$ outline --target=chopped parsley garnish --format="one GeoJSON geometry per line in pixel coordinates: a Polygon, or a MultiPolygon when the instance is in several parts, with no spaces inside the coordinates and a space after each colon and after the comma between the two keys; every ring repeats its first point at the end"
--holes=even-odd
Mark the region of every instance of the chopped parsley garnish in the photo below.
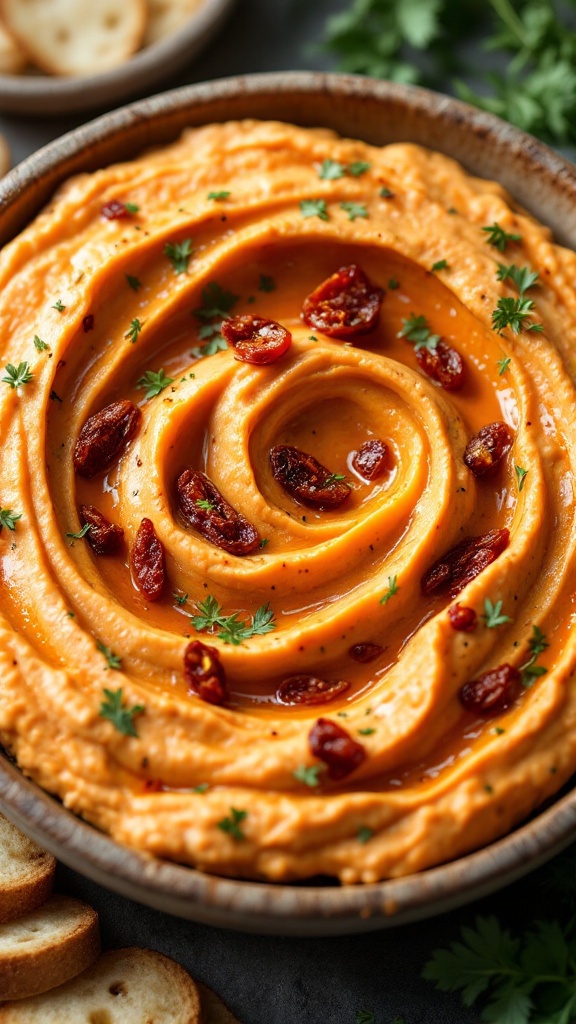
{"type": "Polygon", "coordinates": [[[177,275],[187,272],[189,262],[193,255],[194,251],[191,246],[191,239],[186,239],[180,243],[167,243],[164,248],[164,253],[172,261],[174,272],[177,275]]]}
{"type": "Polygon", "coordinates": [[[398,337],[404,337],[415,345],[416,350],[422,348],[435,349],[440,341],[440,335],[432,334],[427,319],[422,315],[417,316],[412,313],[409,318],[402,320],[402,330],[399,332],[398,337]]]}
{"type": "Polygon", "coordinates": [[[521,492],[524,486],[525,479],[529,470],[528,470],[516,465],[515,470],[517,478],[518,486],[518,491],[521,492]]]}
{"type": "Polygon", "coordinates": [[[363,845],[367,843],[371,839],[374,834],[373,830],[367,826],[361,826],[358,830],[357,837],[358,841],[363,845]]]}
{"type": "Polygon", "coordinates": [[[509,233],[504,230],[496,221],[493,225],[483,227],[481,230],[489,235],[486,239],[487,243],[494,247],[500,252],[505,252],[509,242],[521,242],[522,238],[519,234],[509,233]]]}
{"type": "Polygon", "coordinates": [[[104,645],[101,641],[97,641],[97,649],[105,658],[110,669],[121,669],[121,659],[108,647],[104,645]]]}
{"type": "Polygon", "coordinates": [[[446,259],[442,259],[437,261],[432,265],[431,269],[433,272],[441,270],[448,269],[448,264],[446,259]]]}
{"type": "Polygon", "coordinates": [[[380,189],[379,195],[383,198],[393,198],[394,194],[388,187],[384,186],[380,189]]]}
{"type": "Polygon", "coordinates": [[[23,513],[17,513],[8,508],[0,508],[0,531],[4,526],[11,531],[15,531],[16,527],[16,522],[22,518],[23,513]]]}
{"type": "Polygon", "coordinates": [[[391,290],[395,290],[399,288],[400,287],[400,283],[397,279],[393,278],[391,278],[388,282],[388,288],[391,290]]]}
{"type": "Polygon", "coordinates": [[[505,624],[512,621],[510,617],[501,613],[503,601],[499,600],[494,605],[489,598],[485,598],[484,603],[484,614],[480,617],[484,619],[487,628],[494,628],[505,624]]]}
{"type": "Polygon", "coordinates": [[[355,1024],[376,1024],[374,1015],[371,1011],[365,1010],[360,1010],[356,1012],[355,1024]]]}
{"type": "Polygon", "coordinates": [[[224,190],[219,191],[213,191],[209,192],[207,196],[208,200],[221,201],[228,199],[232,192],[224,190]]]}
{"type": "Polygon", "coordinates": [[[181,595],[174,591],[172,595],[175,601],[175,602],[179,607],[183,607],[187,602],[189,597],[188,593],[181,595]]]}
{"type": "Polygon", "coordinates": [[[370,170],[371,166],[370,162],[362,161],[355,161],[348,165],[347,169],[349,174],[355,177],[360,176],[370,170]]]}
{"type": "Polygon", "coordinates": [[[527,266],[520,268],[513,264],[507,266],[501,263],[498,263],[497,279],[504,282],[510,279],[515,285],[522,298],[525,292],[539,283],[539,273],[530,270],[527,266]]]}
{"type": "Polygon", "coordinates": [[[228,318],[231,310],[240,298],[230,291],[226,291],[216,282],[210,282],[202,291],[201,295],[202,299],[202,306],[194,310],[194,315],[205,323],[215,319],[221,321],[228,318]]]}
{"type": "Polygon", "coordinates": [[[191,617],[191,624],[194,629],[201,632],[207,630],[214,632],[223,642],[237,646],[256,635],[263,635],[274,630],[276,626],[274,615],[269,603],[260,606],[251,618],[251,622],[243,621],[239,618],[239,612],[229,616],[223,616],[220,604],[213,595],[208,595],[205,599],[197,604],[198,615],[191,617]]]}
{"type": "Polygon", "coordinates": [[[351,202],[340,202],[340,208],[348,214],[348,218],[351,222],[359,218],[368,218],[368,213],[365,204],[351,202]]]}
{"type": "Polygon", "coordinates": [[[127,736],[137,737],[138,733],[133,722],[133,718],[137,715],[143,713],[145,709],[143,705],[136,705],[131,708],[123,707],[123,692],[121,688],[115,691],[104,688],[103,692],[106,699],[101,703],[99,714],[102,717],[110,720],[119,732],[127,736]]]}
{"type": "Polygon", "coordinates": [[[66,535],[67,538],[76,539],[80,539],[84,538],[91,528],[91,523],[86,523],[81,529],[81,530],[75,533],[73,532],[67,532],[66,535]]]}
{"type": "Polygon", "coordinates": [[[398,591],[400,589],[397,585],[397,576],[388,577],[388,589],[385,593],[380,600],[379,604],[386,604],[398,591]]]}
{"type": "Polygon", "coordinates": [[[498,361],[497,360],[498,372],[499,376],[502,376],[506,371],[511,361],[511,357],[505,357],[498,361]]]}
{"type": "Polygon", "coordinates": [[[163,389],[173,383],[173,379],[166,376],[162,368],[158,371],[146,371],[144,375],[137,381],[136,386],[139,389],[146,389],[145,398],[147,400],[159,395],[163,389]]]}
{"type": "Polygon", "coordinates": [[[125,333],[124,337],[129,338],[132,344],[136,343],[138,337],[142,330],[144,324],[137,318],[135,318],[131,321],[129,329],[125,333]]]}
{"type": "Polygon", "coordinates": [[[497,726],[491,731],[496,735],[501,735],[505,733],[506,731],[505,729],[499,726],[497,726]]]}
{"type": "Polygon", "coordinates": [[[325,200],[321,199],[300,200],[300,208],[302,215],[305,219],[315,217],[325,221],[329,220],[326,204],[325,200]]]}
{"type": "Polygon", "coordinates": [[[209,511],[213,510],[215,507],[214,503],[207,499],[197,499],[195,502],[196,507],[202,510],[209,511]]]}
{"type": "Polygon", "coordinates": [[[59,298],[59,300],[51,307],[54,309],[58,311],[59,312],[63,312],[66,308],[59,298]]]}
{"type": "Polygon", "coordinates": [[[141,288],[142,282],[138,278],[134,276],[129,274],[125,274],[126,280],[130,288],[136,292],[141,288]]]}
{"type": "Polygon", "coordinates": [[[38,335],[35,335],[33,339],[33,343],[37,351],[41,352],[49,349],[48,344],[41,339],[38,335]]]}
{"type": "Polygon", "coordinates": [[[126,211],[130,214],[134,214],[138,213],[140,208],[137,204],[130,202],[125,202],[124,204],[126,211]]]}
{"type": "Polygon", "coordinates": [[[195,787],[194,786],[192,791],[196,793],[203,794],[207,792],[209,788],[209,783],[201,783],[195,787]]]}
{"type": "MultiPolygon", "coordinates": [[[[217,327],[203,346],[195,346],[191,351],[191,355],[197,358],[201,358],[213,355],[220,351],[225,351],[228,347],[227,343],[217,327]]],[[[200,332],[200,337],[205,329],[203,327],[200,332]]],[[[209,327],[212,325],[205,325],[209,327]]]]}
{"type": "Polygon", "coordinates": [[[372,735],[376,732],[376,728],[369,727],[367,728],[358,729],[358,734],[364,736],[372,735]]]}
{"type": "Polygon", "coordinates": [[[246,819],[248,812],[244,810],[240,810],[230,806],[230,815],[226,817],[217,823],[217,827],[229,835],[234,839],[239,841],[244,839],[245,837],[240,827],[240,823],[246,819]]]}
{"type": "Polygon", "coordinates": [[[311,766],[299,765],[292,774],[295,779],[311,788],[317,787],[320,783],[319,775],[326,770],[326,766],[321,764],[311,766]]]}
{"type": "Polygon", "coordinates": [[[520,297],[516,299],[509,297],[502,297],[498,300],[497,307],[492,313],[492,325],[499,335],[508,326],[515,334],[519,334],[522,330],[542,332],[544,326],[529,320],[534,308],[533,299],[520,297]]]}
{"type": "Polygon", "coordinates": [[[547,641],[544,633],[540,630],[538,626],[534,625],[532,636],[529,641],[530,656],[526,662],[520,666],[522,685],[526,688],[530,688],[533,684],[535,679],[547,673],[547,669],[543,666],[535,664],[537,659],[550,645],[547,641]]]}
{"type": "Polygon", "coordinates": [[[267,275],[261,274],[260,276],[258,288],[260,291],[268,293],[276,290],[276,284],[273,277],[267,275]]]}
{"type": "Polygon", "coordinates": [[[267,546],[269,542],[269,540],[268,538],[264,538],[260,540],[260,545],[259,545],[261,549],[267,546]]]}
{"type": "Polygon", "coordinates": [[[12,364],[7,364],[6,368],[6,375],[0,379],[7,384],[13,389],[25,385],[33,380],[33,373],[30,371],[29,362],[22,362],[16,367],[12,364]]]}
{"type": "Polygon", "coordinates": [[[331,486],[335,483],[343,481],[346,479],[344,474],[332,473],[324,480],[324,486],[331,486]]]}
{"type": "Polygon", "coordinates": [[[337,161],[329,159],[324,159],[318,171],[319,178],[323,180],[336,180],[343,177],[346,172],[344,165],[337,161]]]}

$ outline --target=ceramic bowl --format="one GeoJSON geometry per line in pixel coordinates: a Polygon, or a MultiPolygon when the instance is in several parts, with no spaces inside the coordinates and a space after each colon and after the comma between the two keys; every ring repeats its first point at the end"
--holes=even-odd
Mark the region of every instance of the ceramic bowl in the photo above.
{"type": "MultiPolygon", "coordinates": [[[[7,241],[31,219],[64,178],[136,155],[143,148],[173,140],[185,126],[239,118],[273,118],[310,126],[325,126],[376,145],[404,139],[433,147],[461,161],[474,174],[499,180],[518,201],[551,227],[560,242],[576,248],[576,168],[536,140],[497,119],[458,102],[423,90],[350,76],[296,73],[249,76],[182,88],[110,113],[52,143],[12,171],[0,184],[0,245],[7,241]]],[[[153,858],[121,846],[71,814],[22,775],[7,757],[0,756],[0,807],[12,821],[67,864],[113,890],[167,912],[204,923],[241,930],[296,935],[326,935],[364,931],[420,919],[490,893],[540,865],[576,838],[576,791],[569,791],[510,835],[457,861],[405,878],[352,887],[324,884],[277,885],[224,879],[153,858]]]]}
{"type": "Polygon", "coordinates": [[[14,75],[0,74],[0,110],[8,113],[61,115],[77,111],[113,106],[131,96],[141,94],[166,77],[171,76],[201,51],[220,28],[236,0],[205,0],[178,32],[137,52],[133,57],[108,71],[84,77],[62,77],[43,75],[14,75]]]}

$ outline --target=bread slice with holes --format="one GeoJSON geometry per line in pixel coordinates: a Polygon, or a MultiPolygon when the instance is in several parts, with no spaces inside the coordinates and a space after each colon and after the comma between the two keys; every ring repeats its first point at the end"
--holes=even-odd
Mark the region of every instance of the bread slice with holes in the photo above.
{"type": "Polygon", "coordinates": [[[81,901],[63,895],[52,895],[40,908],[23,915],[15,920],[0,925],[0,994],[3,999],[19,1000],[42,993],[67,981],[86,969],[98,957],[100,946],[97,912],[81,901]]]}
{"type": "Polygon", "coordinates": [[[199,982],[198,987],[200,995],[201,1011],[201,1020],[202,1024],[241,1024],[227,1007],[219,996],[205,985],[199,982]]]}
{"type": "Polygon", "coordinates": [[[196,984],[183,968],[172,960],[155,951],[136,948],[125,948],[105,953],[81,975],[45,995],[0,1007],[0,1024],[78,1024],[82,1021],[92,1024],[201,1024],[200,1000],[196,984]]]}
{"type": "Polygon", "coordinates": [[[173,35],[180,30],[185,23],[198,11],[205,0],[147,0],[147,8],[148,12],[147,25],[144,38],[144,47],[153,44],[168,36],[173,35]]]}
{"type": "Polygon", "coordinates": [[[69,76],[90,75],[115,67],[131,56],[139,48],[144,35],[147,14],[144,0],[76,0],[72,3],[68,0],[0,0],[0,14],[9,32],[38,67],[50,74],[69,76]]]}
{"type": "Polygon", "coordinates": [[[0,924],[9,921],[37,908],[47,900],[52,891],[56,863],[54,858],[22,833],[4,817],[0,814],[0,924]]]}

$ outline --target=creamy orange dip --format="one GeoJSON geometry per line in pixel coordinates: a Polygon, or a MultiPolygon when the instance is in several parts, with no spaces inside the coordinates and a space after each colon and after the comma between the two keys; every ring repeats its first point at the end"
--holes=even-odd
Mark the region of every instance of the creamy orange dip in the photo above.
{"type": "Polygon", "coordinates": [[[0,738],[24,771],[71,808],[124,843],[219,874],[282,880],[328,874],[350,884],[406,874],[456,857],[508,831],[563,784],[576,767],[573,613],[575,416],[576,255],[553,244],[549,231],[515,206],[499,185],[470,177],[453,161],[410,144],[379,148],[287,125],[243,122],[190,130],[176,143],[134,161],[73,179],[0,257],[1,365],[27,363],[32,378],[16,387],[0,383],[0,504],[18,516],[0,531],[0,738]],[[344,342],[312,329],[300,318],[305,297],[340,268],[355,264],[385,293],[375,329],[344,342]],[[210,542],[179,515],[176,481],[185,468],[203,471],[265,543],[241,558],[210,542]],[[87,418],[124,398],[141,408],[140,426],[110,470],[85,478],[74,472],[73,452],[87,418]],[[345,480],[351,494],[339,508],[314,510],[291,497],[272,475],[269,451],[276,445],[295,445],[345,480]],[[508,546],[456,596],[423,593],[421,581],[434,563],[465,538],[508,528],[508,546]],[[251,365],[216,347],[221,319],[248,313],[282,323],[294,336],[289,352],[268,366],[251,365]],[[416,315],[463,357],[466,374],[460,389],[448,391],[423,372],[405,324],[416,315]],[[160,599],[150,603],[134,583],[129,556],[143,517],[151,520],[164,551],[167,578],[160,599]],[[308,740],[319,717],[339,724],[365,751],[363,762],[340,781],[332,780],[308,740]],[[184,651],[194,639],[214,647],[227,678],[228,699],[218,706],[201,699],[185,685],[184,651]],[[508,707],[487,716],[462,705],[462,687],[504,663],[520,671],[523,680],[508,707]],[[482,427],[497,421],[510,425],[514,444],[493,475],[477,478],[462,461],[467,443],[482,427]],[[498,263],[539,272],[526,294],[534,302],[518,333],[491,324],[500,299],[519,297],[512,278],[498,280],[498,263]],[[281,705],[275,696],[282,681],[294,674],[348,682],[348,690],[323,705],[281,705]],[[208,596],[249,627],[263,606],[273,615],[271,631],[226,644],[220,626],[193,627],[208,596]],[[97,555],[81,532],[81,505],[94,505],[125,533],[118,555],[97,555]],[[352,454],[374,437],[384,440],[391,456],[387,473],[369,482],[354,470],[352,454]],[[457,602],[477,615],[471,633],[453,629],[448,610],[457,602]],[[114,699],[137,733],[129,736],[102,708],[114,699]],[[369,642],[382,650],[369,664],[353,659],[350,648],[369,642]],[[101,209],[113,200],[129,205],[127,216],[108,220],[101,209]],[[163,370],[162,389],[148,398],[142,377],[163,370]],[[487,227],[496,224],[514,239],[499,252],[487,227]],[[534,637],[544,634],[545,644],[534,658],[534,637]]]}

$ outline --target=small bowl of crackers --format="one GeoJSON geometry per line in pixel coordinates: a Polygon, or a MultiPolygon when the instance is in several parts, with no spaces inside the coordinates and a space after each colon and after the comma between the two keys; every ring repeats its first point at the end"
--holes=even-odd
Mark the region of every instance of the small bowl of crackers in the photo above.
{"type": "Polygon", "coordinates": [[[0,0],[0,111],[33,114],[60,114],[108,105],[145,90],[164,76],[174,73],[205,46],[220,27],[233,5],[232,0],[97,0],[0,0]]]}

